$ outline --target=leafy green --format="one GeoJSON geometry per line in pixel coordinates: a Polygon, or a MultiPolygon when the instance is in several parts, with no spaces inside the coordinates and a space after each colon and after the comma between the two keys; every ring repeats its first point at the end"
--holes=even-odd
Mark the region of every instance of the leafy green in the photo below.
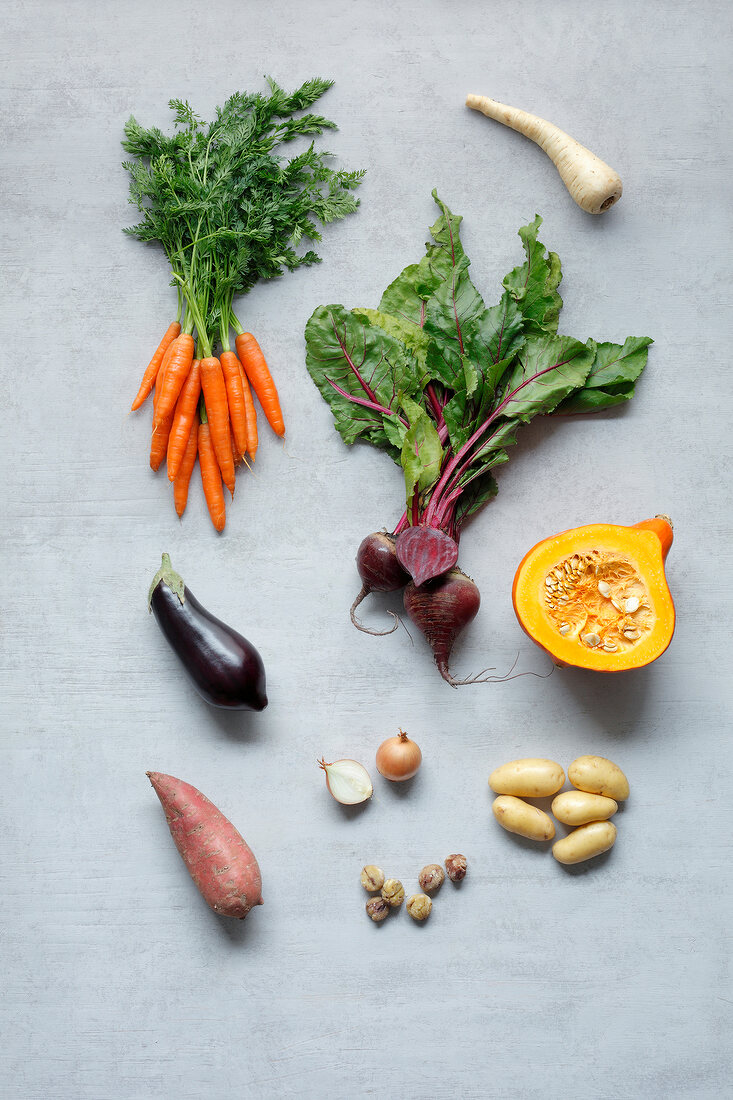
{"type": "Polygon", "coordinates": [[[470,262],[460,242],[460,220],[432,193],[440,209],[422,260],[405,268],[383,293],[378,310],[319,306],[306,325],[307,365],[312,378],[333,410],[336,428],[348,444],[361,437],[388,451],[404,470],[408,523],[427,523],[456,535],[464,521],[497,493],[493,469],[506,461],[520,426],[539,415],[595,411],[628,400],[646,363],[649,338],[628,338],[624,344],[582,342],[557,333],[561,299],[557,289],[561,278],[560,259],[538,240],[541,217],[518,230],[526,258],[505,277],[500,302],[488,308],[469,277],[470,262]]]}
{"type": "Polygon", "coordinates": [[[364,173],[337,171],[330,166],[328,152],[317,152],[313,143],[287,161],[277,154],[278,146],[300,137],[316,137],[336,124],[316,113],[303,113],[330,88],[333,82],[316,77],[289,94],[269,79],[269,94],[234,93],[216,112],[216,118],[207,125],[185,100],[170,100],[176,131],[167,136],[158,128],[145,129],[132,117],[125,125],[123,147],[132,159],[123,164],[130,176],[130,200],[143,218],[124,232],[144,242],[158,242],[166,250],[176,287],[188,310],[185,331],[196,329],[204,352],[209,354],[219,332],[227,348],[229,324],[238,324],[232,310],[233,297],[247,292],[261,279],[269,279],[321,261],[316,251],[301,244],[321,240],[320,226],[345,217],[359,206],[353,193],[364,173]]]}
{"type": "Polygon", "coordinates": [[[595,357],[595,344],[590,340],[587,346],[570,337],[552,336],[529,336],[519,353],[513,366],[506,374],[502,382],[501,411],[505,415],[528,423],[535,415],[551,413],[562,400],[585,384],[595,357]]]}
{"type": "Polygon", "coordinates": [[[401,455],[401,463],[404,471],[407,503],[408,510],[411,506],[415,490],[421,493],[433,486],[438,479],[443,455],[443,449],[435,426],[428,414],[421,406],[407,397],[403,397],[402,406],[408,418],[410,426],[405,435],[401,455]]]}
{"type": "Polygon", "coordinates": [[[387,333],[399,340],[412,352],[419,366],[421,374],[420,389],[428,378],[426,360],[430,342],[429,336],[421,329],[404,320],[401,316],[395,316],[378,310],[356,307],[351,310],[355,315],[364,317],[370,324],[380,327],[387,333]]]}
{"type": "Polygon", "coordinates": [[[653,342],[650,338],[628,337],[623,346],[606,342],[597,345],[595,360],[584,386],[564,400],[554,411],[559,414],[594,412],[623,403],[633,396],[636,382],[646,365],[649,345],[653,342]]]}
{"type": "Polygon", "coordinates": [[[422,376],[417,361],[408,348],[381,327],[339,305],[317,307],[306,326],[306,363],[310,374],[322,395],[331,407],[337,429],[346,443],[350,444],[360,437],[391,453],[395,461],[400,461],[402,444],[394,441],[401,436],[400,428],[396,434],[385,429],[385,420],[399,419],[403,397],[421,395],[422,376]]]}
{"type": "Polygon", "coordinates": [[[390,285],[382,296],[379,308],[381,312],[392,314],[419,327],[423,326],[425,319],[425,304],[444,283],[469,264],[460,240],[460,226],[462,218],[451,213],[433,190],[432,195],[442,213],[430,229],[433,240],[426,244],[426,254],[418,264],[409,265],[390,285]]]}
{"type": "Polygon", "coordinates": [[[562,277],[560,261],[557,254],[546,251],[545,246],[536,238],[543,219],[537,214],[533,223],[523,227],[519,231],[526,255],[526,262],[516,268],[505,277],[503,284],[517,303],[524,317],[526,333],[556,332],[562,301],[557,289],[562,277]]]}

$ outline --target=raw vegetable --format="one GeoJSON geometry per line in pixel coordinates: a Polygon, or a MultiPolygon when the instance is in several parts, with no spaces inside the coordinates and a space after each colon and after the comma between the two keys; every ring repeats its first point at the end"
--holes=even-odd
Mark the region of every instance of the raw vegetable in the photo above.
{"type": "Polygon", "coordinates": [[[162,804],[173,839],[197,887],[207,904],[217,913],[244,919],[254,906],[263,904],[261,889],[261,874],[256,858],[239,833],[227,818],[196,788],[172,776],[156,772],[147,772],[151,783],[162,804]]]}
{"type": "Polygon", "coordinates": [[[389,904],[380,897],[372,897],[366,904],[366,912],[372,921],[377,923],[383,921],[390,914],[391,910],[389,904]]]}
{"type": "Polygon", "coordinates": [[[251,333],[241,332],[237,335],[235,342],[240,361],[250,385],[255,392],[268,422],[275,433],[280,436],[284,435],[285,429],[277,391],[262,351],[255,337],[251,333]]]}
{"type": "Polygon", "coordinates": [[[391,878],[386,880],[382,887],[381,896],[391,908],[398,908],[402,905],[405,895],[404,888],[401,882],[395,878],[391,878]]]}
{"type": "Polygon", "coordinates": [[[147,602],[169,643],[176,653],[198,693],[211,705],[229,709],[262,711],[267,705],[265,674],[262,659],[254,646],[241,635],[208,612],[185,586],[181,577],[173,571],[169,555],[163,553],[161,566],[152,581],[147,602]]]}
{"type": "Polygon", "coordinates": [[[248,445],[247,426],[243,381],[241,365],[236,355],[230,350],[221,352],[219,358],[226,389],[226,396],[234,445],[237,455],[242,456],[246,453],[248,445]]]}
{"type": "Polygon", "coordinates": [[[355,626],[363,632],[379,636],[391,633],[399,626],[398,617],[392,612],[388,612],[395,620],[393,625],[389,630],[375,631],[363,626],[356,616],[356,608],[371,591],[392,592],[401,589],[409,581],[409,576],[399,563],[396,553],[394,536],[385,531],[372,533],[362,540],[356,555],[357,570],[362,581],[362,587],[350,608],[350,617],[355,626]]]}
{"type": "Polygon", "coordinates": [[[629,795],[629,785],[628,780],[622,770],[610,760],[599,756],[587,755],[575,759],[568,769],[568,777],[573,786],[582,791],[604,796],[617,801],[625,801],[629,795]]]}
{"type": "Polygon", "coordinates": [[[564,532],[542,541],[526,554],[518,568],[513,582],[513,602],[519,623],[532,640],[549,653],[557,666],[567,665],[604,672],[616,672],[647,665],[661,655],[670,644],[675,628],[675,609],[665,576],[665,559],[673,538],[671,521],[665,515],[630,526],[594,524],[564,532]]]}
{"type": "Polygon", "coordinates": [[[201,391],[200,364],[199,360],[194,360],[190,373],[181,390],[176,406],[167,447],[167,468],[169,480],[174,482],[183,461],[194,423],[197,419],[198,406],[201,391]]]}
{"type": "Polygon", "coordinates": [[[553,855],[558,862],[568,865],[576,864],[599,855],[608,850],[615,844],[617,833],[616,827],[610,822],[606,821],[596,821],[581,826],[554,844],[552,850],[553,855]]]}
{"type": "Polygon", "coordinates": [[[552,812],[558,821],[571,826],[578,826],[592,821],[605,820],[613,816],[618,811],[618,804],[614,799],[599,795],[588,793],[578,790],[564,792],[554,798],[551,806],[552,812]]]}
{"type": "Polygon", "coordinates": [[[460,242],[460,221],[433,193],[441,212],[422,260],[407,267],[384,292],[378,309],[346,309],[340,305],[318,306],[306,325],[306,363],[312,378],[333,414],[336,429],[348,445],[359,439],[385,451],[404,471],[406,510],[393,529],[399,559],[418,584],[404,596],[418,626],[430,641],[439,670],[452,686],[488,679],[480,675],[457,681],[450,672],[448,662],[453,642],[479,609],[478,589],[461,572],[444,572],[456,558],[463,524],[498,492],[493,469],[506,461],[520,425],[539,415],[598,411],[629,400],[646,361],[649,338],[629,338],[624,345],[579,341],[558,334],[560,260],[537,239],[541,218],[519,230],[527,260],[504,277],[500,302],[488,309],[468,276],[469,261],[460,242]],[[449,590],[426,576],[451,577],[449,590]]]}
{"type": "Polygon", "coordinates": [[[438,863],[424,866],[418,876],[419,885],[424,892],[431,893],[440,889],[445,879],[445,873],[442,867],[438,863]]]}
{"type": "Polygon", "coordinates": [[[199,424],[198,433],[198,456],[203,490],[212,523],[217,531],[221,532],[224,528],[226,519],[226,505],[223,489],[221,472],[216,458],[207,419],[203,419],[199,424]]]}
{"type": "Polygon", "coordinates": [[[616,172],[589,150],[552,123],[527,112],[498,102],[484,96],[469,94],[466,100],[466,105],[530,138],[546,153],[555,165],[572,198],[582,209],[592,214],[600,214],[616,203],[622,195],[622,181],[616,172]]]}
{"type": "Polygon", "coordinates": [[[198,452],[198,439],[199,425],[196,418],[191,427],[189,438],[186,444],[186,448],[174,481],[174,506],[179,517],[183,515],[187,504],[190,481],[198,452]]]}
{"type": "Polygon", "coordinates": [[[355,805],[365,802],[372,796],[373,788],[369,775],[365,768],[355,760],[343,759],[327,764],[323,758],[318,763],[325,773],[327,788],[336,801],[345,805],[355,805]]]}
{"type": "Polygon", "coordinates": [[[533,806],[519,798],[511,795],[501,795],[494,800],[492,807],[494,815],[501,826],[508,831],[536,841],[545,841],[553,838],[555,834],[555,828],[550,818],[539,807],[533,806]]]}
{"type": "Polygon", "coordinates": [[[412,895],[408,900],[406,908],[408,913],[415,921],[420,922],[425,921],[430,915],[432,908],[432,900],[425,894],[412,895]]]}
{"type": "Polygon", "coordinates": [[[408,584],[404,592],[404,607],[410,618],[424,635],[433,652],[435,662],[440,673],[451,686],[456,687],[464,684],[489,681],[500,678],[483,676],[482,672],[476,676],[462,680],[455,679],[449,669],[450,658],[455,641],[464,628],[476,617],[480,604],[479,591],[473,580],[457,568],[418,587],[413,581],[408,584]]]}
{"type": "Polygon", "coordinates": [[[380,868],[375,865],[367,865],[362,868],[360,879],[361,885],[369,892],[373,892],[380,891],[384,884],[385,878],[384,873],[380,868]]]}
{"type": "Polygon", "coordinates": [[[135,411],[142,405],[153,390],[160,365],[167,349],[180,333],[181,328],[180,323],[177,321],[170,324],[152,357],[148,366],[145,371],[137,394],[131,406],[131,411],[135,411]]]}
{"type": "Polygon", "coordinates": [[[465,878],[467,871],[467,860],[465,856],[459,853],[455,853],[448,856],[444,862],[447,874],[451,881],[455,883],[461,881],[465,878]]]}
{"type": "Polygon", "coordinates": [[[565,780],[565,773],[561,766],[552,760],[540,758],[526,758],[507,763],[494,770],[489,777],[489,785],[495,793],[525,797],[546,797],[554,794],[561,789],[565,780]]]}
{"type": "MultiPolygon", "coordinates": [[[[277,391],[257,341],[243,327],[233,308],[234,297],[246,294],[258,282],[320,261],[314,249],[298,250],[301,243],[321,240],[319,226],[344,217],[359,206],[353,193],[364,173],[337,171],[328,166],[329,154],[316,152],[313,143],[287,161],[277,154],[279,146],[303,135],[311,139],[335,124],[320,115],[305,112],[332,86],[330,81],[314,78],[289,94],[270,79],[268,95],[234,93],[208,125],[182,100],[170,100],[177,132],[168,137],[159,128],[144,129],[133,117],[127,122],[123,147],[131,158],[124,166],[130,176],[130,202],[141,212],[143,221],[125,231],[143,242],[156,242],[164,248],[178,294],[178,316],[153,354],[132,407],[138,409],[156,385],[150,466],[157,470],[166,451],[174,410],[194,360],[194,333],[204,392],[200,421],[207,413],[212,446],[205,458],[218,464],[226,486],[234,492],[234,463],[229,442],[230,423],[238,458],[246,450],[253,461],[257,446],[254,406],[245,380],[247,374],[273,430],[280,436],[285,430],[277,391]],[[229,345],[233,329],[244,372],[238,379],[239,363],[229,345]],[[227,359],[222,369],[215,354],[218,343],[227,359]],[[166,348],[173,351],[160,371],[166,348]]],[[[204,476],[211,519],[218,531],[224,527],[225,513],[212,468],[204,476]]],[[[176,434],[170,478],[175,481],[183,445],[189,437],[182,428],[176,434]]]]}
{"type": "Polygon", "coordinates": [[[419,769],[422,759],[422,754],[418,745],[408,737],[404,731],[400,730],[398,735],[387,739],[379,746],[376,756],[376,766],[381,775],[392,781],[404,781],[413,777],[419,769]]]}
{"type": "Polygon", "coordinates": [[[412,578],[415,585],[419,586],[430,580],[440,576],[455,566],[458,558],[458,543],[444,532],[434,528],[419,526],[414,526],[402,531],[396,539],[396,554],[399,562],[412,578]]]}

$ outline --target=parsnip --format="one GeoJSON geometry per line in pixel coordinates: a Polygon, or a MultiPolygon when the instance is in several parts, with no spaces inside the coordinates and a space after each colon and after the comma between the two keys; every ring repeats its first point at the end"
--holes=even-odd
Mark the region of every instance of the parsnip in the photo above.
{"type": "Polygon", "coordinates": [[[542,148],[555,165],[572,198],[587,212],[593,214],[602,213],[616,203],[622,194],[622,182],[617,173],[593,153],[555,125],[537,116],[486,97],[469,93],[466,100],[466,105],[528,137],[542,148]]]}

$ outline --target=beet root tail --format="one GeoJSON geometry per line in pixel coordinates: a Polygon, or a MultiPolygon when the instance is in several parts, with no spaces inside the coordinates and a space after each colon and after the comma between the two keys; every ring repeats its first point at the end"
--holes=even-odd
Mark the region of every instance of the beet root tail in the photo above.
{"type": "Polygon", "coordinates": [[[442,677],[451,687],[456,688],[473,684],[488,683],[501,683],[526,676],[531,676],[539,678],[546,678],[553,674],[555,668],[554,663],[547,673],[540,673],[529,670],[524,672],[514,673],[519,658],[519,653],[506,675],[485,675],[495,672],[495,666],[485,668],[475,675],[461,679],[455,678],[450,671],[447,662],[436,659],[436,665],[442,677]]]}
{"type": "Polygon", "coordinates": [[[356,617],[356,609],[372,590],[365,582],[350,608],[350,617],[353,624],[358,630],[373,636],[385,636],[390,634],[397,630],[400,622],[399,617],[392,611],[387,612],[395,620],[393,625],[388,629],[380,631],[374,630],[367,627],[356,617]]]}

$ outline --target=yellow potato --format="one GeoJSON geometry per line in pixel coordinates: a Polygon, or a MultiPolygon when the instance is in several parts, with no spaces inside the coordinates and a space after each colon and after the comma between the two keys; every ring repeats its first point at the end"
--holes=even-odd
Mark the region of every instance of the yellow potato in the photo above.
{"type": "Polygon", "coordinates": [[[550,817],[537,807],[531,805],[514,796],[502,795],[495,799],[492,808],[495,816],[500,825],[506,830],[533,840],[540,841],[552,839],[555,834],[555,829],[550,817]]]}
{"type": "Polygon", "coordinates": [[[614,799],[578,790],[562,792],[555,797],[552,803],[552,812],[557,819],[566,825],[577,826],[590,822],[606,820],[614,815],[618,809],[618,804],[614,799]]]}
{"type": "Polygon", "coordinates": [[[568,767],[568,777],[573,786],[582,791],[609,797],[621,802],[629,797],[629,785],[626,777],[619,767],[609,760],[600,756],[586,755],[578,758],[568,767]]]}
{"type": "Polygon", "coordinates": [[[556,793],[563,786],[565,774],[561,766],[552,760],[539,758],[526,758],[506,763],[493,771],[489,779],[490,788],[497,794],[525,797],[545,797],[556,793]]]}
{"type": "Polygon", "coordinates": [[[594,857],[610,849],[615,843],[617,831],[614,825],[607,821],[596,821],[581,826],[553,845],[552,851],[555,859],[564,864],[576,864],[594,857]]]}

